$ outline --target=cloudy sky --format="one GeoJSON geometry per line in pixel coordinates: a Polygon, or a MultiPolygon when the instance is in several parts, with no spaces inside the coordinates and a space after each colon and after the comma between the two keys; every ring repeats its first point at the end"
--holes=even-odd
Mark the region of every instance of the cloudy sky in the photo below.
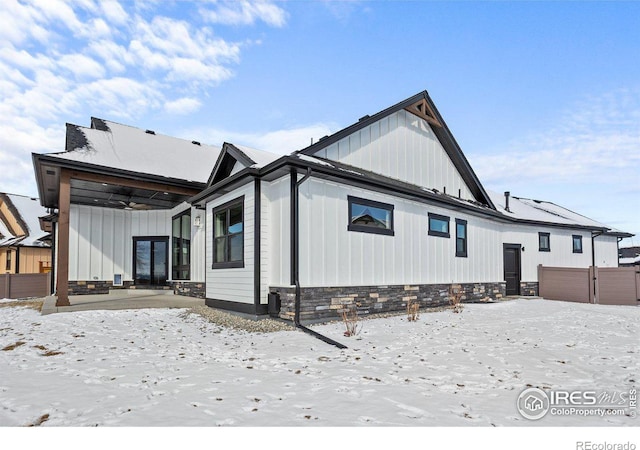
{"type": "MultiPolygon", "coordinates": [[[[487,190],[510,190],[513,195],[552,201],[617,228],[640,235],[640,2],[564,2],[306,1],[195,1],[1,0],[0,13],[0,166],[3,170],[0,191],[37,196],[30,154],[64,150],[65,122],[88,126],[92,116],[212,144],[228,141],[286,154],[408,97],[427,89],[487,190]]],[[[640,245],[639,236],[624,243],[640,245]]]]}

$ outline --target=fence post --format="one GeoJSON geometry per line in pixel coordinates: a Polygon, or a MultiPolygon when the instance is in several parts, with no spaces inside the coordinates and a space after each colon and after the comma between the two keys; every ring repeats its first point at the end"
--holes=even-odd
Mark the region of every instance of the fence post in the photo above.
{"type": "Polygon", "coordinates": [[[11,279],[12,275],[11,274],[7,272],[6,277],[5,291],[5,295],[4,297],[8,299],[11,298],[11,279]]]}
{"type": "Polygon", "coordinates": [[[543,268],[542,264],[538,264],[537,268],[538,282],[538,295],[542,297],[543,297],[542,293],[543,277],[543,268]]]}

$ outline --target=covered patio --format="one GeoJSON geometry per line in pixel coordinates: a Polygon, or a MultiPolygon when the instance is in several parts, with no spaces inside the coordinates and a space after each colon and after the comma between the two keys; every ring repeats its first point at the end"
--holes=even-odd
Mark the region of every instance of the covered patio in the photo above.
{"type": "Polygon", "coordinates": [[[44,315],[55,313],[96,310],[117,310],[151,308],[188,308],[205,305],[204,299],[179,295],[175,295],[172,290],[166,291],[139,289],[120,289],[113,290],[108,294],[82,295],[72,295],[68,297],[70,305],[66,306],[56,306],[56,296],[47,296],[44,301],[41,312],[44,315]]]}

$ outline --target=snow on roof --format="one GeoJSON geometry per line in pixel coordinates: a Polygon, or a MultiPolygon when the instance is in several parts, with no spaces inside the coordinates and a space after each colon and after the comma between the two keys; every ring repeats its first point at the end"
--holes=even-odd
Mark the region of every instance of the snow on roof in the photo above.
{"type": "Polygon", "coordinates": [[[93,164],[118,169],[202,183],[206,182],[221,150],[219,147],[202,144],[196,142],[158,134],[153,132],[114,122],[97,119],[106,130],[72,125],[86,137],[86,142],[79,141],[80,147],[68,149],[63,153],[48,154],[57,158],[93,164]]]}
{"type": "Polygon", "coordinates": [[[8,228],[0,220],[0,233],[6,237],[0,240],[0,245],[5,246],[9,245],[32,246],[37,246],[44,247],[49,245],[39,240],[49,234],[40,229],[39,217],[47,214],[47,210],[41,206],[38,199],[14,194],[4,194],[14,206],[28,230],[25,230],[27,234],[25,237],[19,236],[15,236],[9,232],[8,228]]]}
{"type": "Polygon", "coordinates": [[[640,264],[640,256],[636,256],[634,257],[620,258],[619,260],[619,264],[622,265],[624,264],[629,265],[635,265],[640,264]]]}
{"type": "Polygon", "coordinates": [[[277,154],[244,146],[233,144],[233,146],[244,153],[248,157],[256,163],[251,167],[261,168],[278,159],[283,156],[277,154]]]}
{"type": "Polygon", "coordinates": [[[596,228],[604,228],[609,229],[614,232],[618,231],[604,224],[591,219],[560,206],[551,202],[524,198],[514,196],[510,196],[509,203],[509,212],[505,210],[505,198],[504,194],[499,193],[487,190],[498,212],[508,217],[518,219],[572,225],[586,226],[596,228]]]}

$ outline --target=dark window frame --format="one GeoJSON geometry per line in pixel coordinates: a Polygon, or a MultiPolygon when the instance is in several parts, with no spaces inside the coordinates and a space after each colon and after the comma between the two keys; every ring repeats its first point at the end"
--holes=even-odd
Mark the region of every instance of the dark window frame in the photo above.
{"type": "Polygon", "coordinates": [[[11,271],[12,263],[12,250],[10,249],[8,249],[6,253],[6,271],[11,271]]]}
{"type": "Polygon", "coordinates": [[[361,198],[353,196],[348,196],[348,231],[362,232],[367,233],[391,236],[395,236],[394,227],[394,205],[361,198]],[[359,224],[354,224],[351,222],[353,214],[352,213],[352,208],[353,204],[381,209],[388,211],[390,214],[390,228],[380,228],[359,224]]]}
{"type": "Polygon", "coordinates": [[[153,286],[166,286],[169,279],[169,259],[170,237],[158,235],[159,236],[133,236],[133,242],[132,253],[133,259],[132,268],[132,272],[134,284],[144,286],[148,285],[153,286]],[[137,243],[140,241],[150,241],[150,253],[149,268],[151,277],[148,284],[140,282],[138,279],[137,248],[137,243]],[[155,274],[155,260],[154,243],[156,242],[165,243],[165,250],[164,254],[165,264],[164,282],[159,284],[153,284],[153,274],[155,274]]]}
{"type": "Polygon", "coordinates": [[[242,196],[217,206],[212,209],[212,261],[212,269],[243,268],[245,267],[244,261],[245,257],[244,253],[245,245],[244,247],[245,219],[244,196],[242,196]],[[227,222],[227,231],[229,227],[230,213],[230,209],[239,205],[241,206],[242,214],[242,231],[238,233],[227,234],[219,236],[215,235],[216,229],[215,218],[216,214],[226,210],[227,214],[226,218],[227,222]],[[242,250],[241,248],[242,259],[237,261],[230,261],[228,260],[230,252],[229,245],[230,240],[229,237],[238,235],[242,235],[242,250]],[[225,252],[225,261],[219,262],[215,262],[216,254],[216,248],[218,240],[224,237],[226,245],[225,252]]]}
{"type": "Polygon", "coordinates": [[[572,235],[572,245],[573,253],[583,253],[583,248],[582,235],[572,235]],[[576,243],[579,243],[579,246],[576,246],[576,243]]]}
{"type": "Polygon", "coordinates": [[[191,210],[190,208],[172,217],[171,251],[171,280],[190,280],[191,240],[191,210]],[[189,216],[189,229],[188,244],[189,248],[188,252],[189,260],[185,265],[183,260],[184,254],[182,250],[185,238],[182,234],[183,228],[182,220],[185,216],[189,216]],[[175,236],[173,233],[173,223],[176,219],[180,219],[180,236],[175,236]],[[178,256],[179,260],[179,264],[174,264],[174,260],[173,260],[176,243],[179,250],[178,256]],[[179,275],[186,270],[187,272],[186,278],[179,275]],[[173,240],[177,238],[177,242],[173,240]]]}
{"type": "Polygon", "coordinates": [[[548,232],[539,232],[538,235],[539,247],[539,251],[542,252],[549,252],[551,251],[550,244],[550,233],[548,232]],[[547,246],[545,247],[541,244],[543,244],[542,240],[543,236],[547,238],[547,246]]]}
{"type": "Polygon", "coordinates": [[[451,217],[433,213],[428,213],[428,234],[431,236],[435,236],[439,237],[450,238],[450,218],[451,217]],[[443,232],[438,230],[432,230],[431,225],[431,219],[435,220],[442,221],[447,223],[447,232],[443,232]]]}
{"type": "Polygon", "coordinates": [[[455,219],[456,229],[456,252],[455,257],[468,257],[468,221],[461,219],[455,219]],[[459,236],[458,229],[459,224],[460,225],[464,226],[464,237],[459,236]],[[459,251],[458,248],[458,241],[462,241],[463,250],[459,251]]]}

